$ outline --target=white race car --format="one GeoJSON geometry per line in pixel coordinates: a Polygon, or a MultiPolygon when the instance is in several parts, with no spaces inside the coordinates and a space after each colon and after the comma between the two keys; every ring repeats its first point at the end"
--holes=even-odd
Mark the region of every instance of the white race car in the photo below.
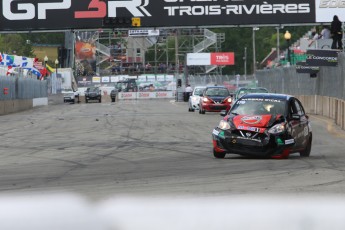
{"type": "Polygon", "coordinates": [[[206,87],[207,86],[196,86],[193,91],[191,96],[189,97],[188,106],[189,106],[188,111],[190,112],[194,112],[195,110],[199,110],[199,107],[200,97],[203,93],[203,92],[206,87]]]}

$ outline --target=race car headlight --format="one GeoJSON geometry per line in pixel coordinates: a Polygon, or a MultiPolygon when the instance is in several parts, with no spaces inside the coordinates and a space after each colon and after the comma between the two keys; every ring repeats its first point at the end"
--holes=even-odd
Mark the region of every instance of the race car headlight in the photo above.
{"type": "Polygon", "coordinates": [[[221,120],[218,126],[218,128],[223,130],[227,130],[231,128],[229,123],[223,120],[221,120]]]}
{"type": "Polygon", "coordinates": [[[285,131],[285,123],[282,123],[278,124],[269,129],[268,133],[269,132],[271,134],[276,134],[281,133],[285,131]]]}
{"type": "Polygon", "coordinates": [[[193,102],[197,102],[199,99],[194,97],[192,99],[193,102]]]}
{"type": "Polygon", "coordinates": [[[207,98],[203,98],[203,102],[208,102],[210,100],[207,98]]]}
{"type": "Polygon", "coordinates": [[[233,101],[231,100],[233,99],[229,98],[228,97],[227,102],[231,103],[233,101]]]}

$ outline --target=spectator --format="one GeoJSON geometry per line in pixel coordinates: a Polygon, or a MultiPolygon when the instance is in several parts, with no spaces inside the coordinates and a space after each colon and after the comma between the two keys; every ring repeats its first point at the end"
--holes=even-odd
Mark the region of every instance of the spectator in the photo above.
{"type": "Polygon", "coordinates": [[[184,101],[186,102],[190,99],[189,98],[193,91],[193,89],[188,83],[187,86],[185,89],[184,97],[184,101]]]}
{"type": "Polygon", "coordinates": [[[343,49],[342,44],[342,24],[339,19],[337,15],[334,15],[333,20],[331,24],[331,35],[333,40],[331,49],[343,49]]]}
{"type": "Polygon", "coordinates": [[[185,92],[190,93],[194,92],[193,91],[192,87],[191,87],[189,83],[185,89],[185,92]]]}
{"type": "Polygon", "coordinates": [[[329,39],[332,37],[330,36],[331,34],[329,27],[326,25],[324,25],[320,35],[321,40],[322,39],[329,39]]]}

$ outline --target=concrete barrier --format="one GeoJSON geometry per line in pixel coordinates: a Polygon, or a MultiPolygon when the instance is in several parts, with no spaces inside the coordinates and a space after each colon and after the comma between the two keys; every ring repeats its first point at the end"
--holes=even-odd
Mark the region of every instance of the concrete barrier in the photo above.
{"type": "Polygon", "coordinates": [[[33,101],[30,99],[25,99],[21,100],[12,100],[0,101],[0,115],[4,115],[18,112],[27,110],[33,108],[33,101]]]}
{"type": "Polygon", "coordinates": [[[335,124],[339,126],[344,130],[345,130],[345,101],[340,99],[331,97],[314,95],[302,95],[300,96],[296,96],[302,103],[305,109],[305,112],[308,114],[322,115],[323,116],[331,119],[334,120],[335,124]]]}

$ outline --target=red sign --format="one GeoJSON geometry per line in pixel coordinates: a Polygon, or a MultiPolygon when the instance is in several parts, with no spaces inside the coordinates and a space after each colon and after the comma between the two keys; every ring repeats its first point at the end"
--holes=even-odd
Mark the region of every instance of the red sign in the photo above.
{"type": "Polygon", "coordinates": [[[235,64],[234,53],[232,52],[223,52],[221,53],[211,53],[211,65],[233,65],[235,64]]]}

